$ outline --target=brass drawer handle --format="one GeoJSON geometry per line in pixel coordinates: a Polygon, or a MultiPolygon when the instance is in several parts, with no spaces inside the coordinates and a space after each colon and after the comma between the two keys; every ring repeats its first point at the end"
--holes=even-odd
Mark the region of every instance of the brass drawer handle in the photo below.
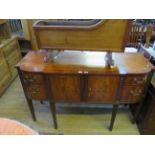
{"type": "Polygon", "coordinates": [[[138,78],[134,78],[134,81],[138,84],[142,84],[146,82],[146,77],[145,77],[141,80],[136,79],[138,78]]]}
{"type": "Polygon", "coordinates": [[[32,88],[31,90],[30,88],[30,93],[36,94],[41,92],[40,91],[39,89],[38,89],[32,88]]]}
{"type": "Polygon", "coordinates": [[[140,96],[142,94],[142,90],[135,91],[131,90],[130,93],[134,96],[140,96]]]}
{"type": "Polygon", "coordinates": [[[35,80],[31,78],[32,79],[28,79],[29,82],[34,82],[35,80]]]}
{"type": "Polygon", "coordinates": [[[37,80],[37,78],[33,76],[25,76],[26,80],[29,82],[35,82],[33,81],[37,80]]]}
{"type": "Polygon", "coordinates": [[[30,93],[35,94],[41,93],[38,91],[33,91],[30,93]]]}

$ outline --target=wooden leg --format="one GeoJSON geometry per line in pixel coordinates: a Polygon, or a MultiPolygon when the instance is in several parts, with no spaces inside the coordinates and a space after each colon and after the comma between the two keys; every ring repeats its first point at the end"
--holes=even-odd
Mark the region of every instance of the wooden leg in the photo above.
{"type": "Polygon", "coordinates": [[[112,113],[110,125],[109,130],[112,131],[114,123],[118,109],[119,105],[118,104],[114,104],[116,105],[113,105],[112,113]]]}
{"type": "Polygon", "coordinates": [[[28,105],[32,116],[33,120],[36,121],[36,118],[33,105],[32,100],[27,98],[28,105]]]}
{"type": "Polygon", "coordinates": [[[133,117],[132,122],[134,125],[135,123],[138,119],[137,118],[141,108],[143,104],[143,101],[141,101],[138,106],[137,105],[136,111],[133,117]]]}
{"type": "Polygon", "coordinates": [[[32,116],[33,120],[36,121],[36,117],[34,111],[32,100],[30,99],[29,98],[27,94],[26,88],[26,84],[24,82],[23,78],[22,73],[19,68],[17,68],[18,72],[21,82],[24,92],[28,105],[32,116]]]}
{"type": "Polygon", "coordinates": [[[57,129],[58,125],[57,127],[57,123],[56,112],[55,103],[51,102],[50,101],[50,106],[53,119],[54,124],[54,128],[57,129]]]}

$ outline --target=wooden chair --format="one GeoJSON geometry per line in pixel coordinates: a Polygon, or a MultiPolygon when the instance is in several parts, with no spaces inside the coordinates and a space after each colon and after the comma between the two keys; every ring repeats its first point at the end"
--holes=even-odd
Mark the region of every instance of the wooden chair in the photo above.
{"type": "Polygon", "coordinates": [[[149,48],[150,44],[151,37],[153,29],[153,25],[152,24],[148,24],[150,25],[147,25],[146,35],[146,39],[145,43],[146,41],[145,46],[147,48],[149,48]]]}
{"type": "Polygon", "coordinates": [[[129,33],[129,38],[127,43],[126,46],[127,47],[125,51],[126,52],[130,52],[134,51],[137,52],[139,51],[142,40],[143,35],[144,31],[144,26],[140,24],[136,23],[133,23],[130,34],[129,33]],[[134,49],[136,50],[133,50],[134,49]]]}

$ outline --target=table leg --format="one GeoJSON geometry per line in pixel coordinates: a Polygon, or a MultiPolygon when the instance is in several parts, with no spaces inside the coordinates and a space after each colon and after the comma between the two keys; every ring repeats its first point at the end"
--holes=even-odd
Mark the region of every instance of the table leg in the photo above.
{"type": "Polygon", "coordinates": [[[32,100],[26,97],[27,101],[31,114],[34,121],[36,121],[36,118],[33,105],[32,100]]]}
{"type": "Polygon", "coordinates": [[[27,94],[26,88],[26,84],[24,82],[21,70],[18,68],[17,67],[18,72],[21,82],[24,92],[28,105],[32,116],[33,120],[36,121],[36,116],[35,116],[33,104],[31,98],[30,100],[27,94]]]}
{"type": "Polygon", "coordinates": [[[109,130],[112,131],[114,123],[118,109],[119,105],[118,104],[114,104],[113,106],[111,120],[109,130]]]}
{"type": "Polygon", "coordinates": [[[57,129],[58,128],[57,124],[56,111],[55,103],[54,102],[50,102],[50,107],[53,119],[54,124],[54,128],[57,129]]]}
{"type": "Polygon", "coordinates": [[[143,101],[141,101],[137,106],[135,114],[133,115],[133,119],[131,121],[134,125],[138,119],[137,120],[138,116],[138,115],[142,107],[143,103],[143,101]]]}

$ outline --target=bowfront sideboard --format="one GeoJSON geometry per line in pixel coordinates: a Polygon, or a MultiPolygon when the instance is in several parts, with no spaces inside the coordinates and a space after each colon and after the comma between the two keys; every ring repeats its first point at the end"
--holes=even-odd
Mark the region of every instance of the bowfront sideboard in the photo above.
{"type": "Polygon", "coordinates": [[[36,119],[32,103],[32,100],[48,100],[50,103],[55,128],[57,128],[56,114],[55,103],[58,102],[76,103],[79,104],[83,102],[94,103],[109,104],[113,104],[113,108],[110,126],[109,130],[112,130],[114,123],[115,118],[119,104],[131,104],[138,103],[142,102],[144,98],[148,88],[152,75],[154,68],[146,58],[140,53],[116,53],[112,55],[115,63],[115,67],[107,68],[105,66],[105,53],[98,52],[94,52],[68,51],[61,52],[51,61],[46,61],[48,55],[46,51],[39,51],[37,52],[30,52],[16,65],[24,91],[32,116],[35,121],[36,119]]]}

